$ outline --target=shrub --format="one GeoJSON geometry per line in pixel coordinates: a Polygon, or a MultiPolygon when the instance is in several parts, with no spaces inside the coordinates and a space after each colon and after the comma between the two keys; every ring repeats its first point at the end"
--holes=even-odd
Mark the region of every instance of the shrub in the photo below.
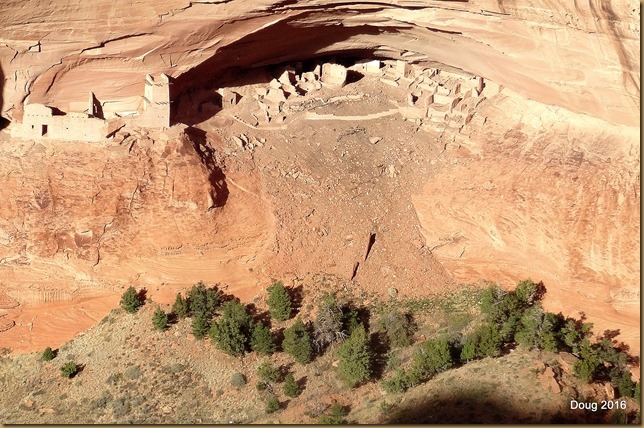
{"type": "Polygon", "coordinates": [[[155,310],[153,317],[153,325],[155,329],[160,330],[164,330],[167,328],[168,322],[168,314],[166,314],[160,307],[155,310]]]}
{"type": "Polygon", "coordinates": [[[535,284],[531,279],[527,279],[518,283],[514,291],[520,303],[525,306],[530,306],[536,302],[539,298],[539,288],[538,284],[535,284]]]}
{"type": "Polygon", "coordinates": [[[469,362],[477,357],[477,350],[479,346],[480,338],[481,337],[477,334],[474,333],[469,335],[465,339],[465,341],[461,350],[460,357],[461,362],[469,362]]]}
{"type": "Polygon", "coordinates": [[[338,371],[342,379],[348,386],[352,388],[364,382],[370,378],[372,374],[372,360],[373,356],[369,346],[367,334],[363,326],[355,329],[351,336],[342,344],[338,352],[339,360],[338,371]]]}
{"type": "Polygon", "coordinates": [[[132,380],[139,378],[142,374],[142,372],[139,366],[135,365],[128,367],[124,372],[124,376],[132,380]]]}
{"type": "Polygon", "coordinates": [[[450,343],[446,338],[438,338],[440,339],[429,340],[421,344],[416,351],[413,358],[410,373],[410,380],[413,385],[426,380],[438,372],[445,370],[452,366],[453,362],[450,343]]]}
{"type": "Polygon", "coordinates": [[[301,364],[307,364],[312,360],[313,356],[312,340],[311,336],[303,322],[298,318],[292,327],[288,328],[284,332],[284,340],[282,346],[285,352],[293,357],[298,362],[301,364]]]}
{"type": "Polygon", "coordinates": [[[288,397],[293,398],[297,397],[300,393],[300,388],[294,377],[292,373],[288,373],[285,379],[284,384],[284,394],[288,397]]]}
{"type": "Polygon", "coordinates": [[[279,379],[281,374],[279,368],[273,366],[270,361],[264,361],[258,368],[257,373],[259,378],[263,381],[268,383],[273,382],[277,382],[279,379]]]}
{"type": "Polygon", "coordinates": [[[329,413],[321,417],[319,421],[320,424],[340,424],[344,423],[344,417],[346,413],[341,405],[336,402],[330,409],[329,413]]]}
{"type": "Polygon", "coordinates": [[[260,322],[258,322],[253,326],[251,338],[250,343],[252,350],[260,354],[265,355],[270,355],[276,351],[276,346],[274,337],[270,330],[267,326],[260,322]]]}
{"type": "Polygon", "coordinates": [[[246,378],[242,373],[236,372],[231,375],[231,379],[230,382],[232,387],[236,389],[240,389],[245,386],[247,382],[246,378]]]}
{"type": "Polygon", "coordinates": [[[137,292],[134,287],[130,286],[125,292],[122,296],[120,301],[120,305],[126,312],[131,313],[135,313],[143,304],[138,293],[137,292]]]}
{"type": "Polygon", "coordinates": [[[60,368],[62,377],[71,378],[75,376],[79,371],[79,367],[76,363],[72,361],[68,361],[60,368]]]}
{"type": "Polygon", "coordinates": [[[182,293],[177,293],[175,301],[172,307],[172,312],[180,319],[185,318],[189,313],[189,309],[187,300],[183,298],[182,293]]]}
{"type": "Polygon", "coordinates": [[[500,355],[503,343],[502,334],[497,324],[493,323],[488,323],[480,327],[478,333],[480,338],[477,352],[477,356],[482,357],[495,357],[500,355]]]}
{"type": "Polygon", "coordinates": [[[413,341],[413,323],[412,323],[410,314],[401,313],[396,307],[388,310],[383,314],[378,323],[378,326],[380,330],[385,332],[392,348],[398,348],[411,345],[413,341]]]}
{"type": "Polygon", "coordinates": [[[344,315],[342,309],[332,294],[327,293],[322,297],[317,309],[317,315],[315,325],[314,334],[316,347],[321,350],[334,341],[345,339],[347,335],[344,329],[344,315]]]}
{"type": "Polygon", "coordinates": [[[54,359],[56,355],[55,354],[51,347],[47,347],[44,351],[41,357],[42,360],[48,362],[46,361],[50,361],[54,359]]]}
{"type": "Polygon", "coordinates": [[[641,401],[641,389],[640,382],[637,382],[634,389],[634,392],[633,396],[635,400],[638,404],[638,406],[641,401]]]}
{"type": "Polygon", "coordinates": [[[408,375],[403,369],[399,369],[393,376],[389,378],[382,381],[381,385],[384,391],[391,393],[400,393],[404,392],[413,385],[412,385],[408,375]]]}
{"type": "Polygon", "coordinates": [[[530,349],[544,349],[551,352],[556,352],[558,348],[557,332],[558,326],[556,315],[549,313],[544,313],[538,303],[526,310],[521,318],[520,323],[515,335],[515,342],[530,349]]]}
{"type": "Polygon", "coordinates": [[[268,288],[269,298],[268,296],[267,302],[271,316],[277,320],[284,321],[290,319],[292,308],[291,300],[288,292],[283,283],[278,281],[268,288]]]}
{"type": "Polygon", "coordinates": [[[626,371],[615,370],[611,375],[611,381],[612,385],[616,387],[621,397],[633,397],[635,385],[631,378],[630,372],[626,371]]]}
{"type": "Polygon", "coordinates": [[[270,396],[272,397],[268,399],[266,406],[266,413],[273,413],[280,409],[280,403],[276,396],[270,396]]]}

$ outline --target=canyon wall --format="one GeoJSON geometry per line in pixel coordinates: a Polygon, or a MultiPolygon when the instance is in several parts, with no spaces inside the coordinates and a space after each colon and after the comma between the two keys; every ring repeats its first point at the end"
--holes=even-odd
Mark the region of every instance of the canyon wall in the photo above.
{"type": "Polygon", "coordinates": [[[226,71],[268,63],[306,59],[315,56],[345,52],[363,56],[383,56],[395,58],[408,51],[417,62],[441,64],[481,75],[542,103],[558,105],[616,123],[635,125],[639,122],[639,6],[631,1],[594,0],[517,2],[496,0],[445,1],[349,2],[322,0],[290,2],[263,1],[210,1],[150,0],[75,2],[70,0],[52,2],[7,0],[0,11],[0,64],[4,78],[2,115],[18,117],[23,101],[49,103],[65,111],[70,104],[85,99],[91,89],[104,104],[107,112],[128,109],[133,98],[142,94],[142,74],[164,72],[178,80],[177,91],[200,78],[216,78],[226,71]]]}

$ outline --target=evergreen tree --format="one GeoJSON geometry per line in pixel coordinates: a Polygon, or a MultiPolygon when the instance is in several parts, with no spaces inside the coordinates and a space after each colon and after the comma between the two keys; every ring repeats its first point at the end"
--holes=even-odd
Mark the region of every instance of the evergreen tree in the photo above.
{"type": "Polygon", "coordinates": [[[368,337],[364,327],[357,327],[351,335],[341,346],[338,352],[339,360],[338,371],[342,379],[348,386],[352,388],[364,382],[370,378],[372,374],[372,363],[373,355],[369,347],[368,337]]]}
{"type": "Polygon", "coordinates": [[[325,425],[334,424],[343,424],[344,422],[345,411],[341,405],[336,402],[330,409],[329,413],[327,415],[323,415],[318,422],[325,425]]]}
{"type": "Polygon", "coordinates": [[[632,381],[630,372],[628,371],[615,370],[611,375],[611,382],[614,387],[618,389],[620,397],[633,397],[634,393],[635,383],[632,381]]]}
{"type": "Polygon", "coordinates": [[[515,342],[530,349],[544,349],[551,352],[556,352],[558,348],[557,332],[558,324],[557,318],[554,314],[548,313],[544,313],[539,303],[537,303],[525,311],[521,319],[520,325],[515,335],[515,342]]]}
{"type": "Polygon", "coordinates": [[[252,319],[246,311],[246,307],[238,301],[234,300],[226,302],[222,305],[222,316],[218,321],[213,323],[210,332],[210,336],[213,342],[217,347],[225,352],[235,356],[243,355],[248,349],[250,343],[252,323],[252,319]]]}
{"type": "Polygon", "coordinates": [[[273,395],[268,399],[266,407],[266,413],[270,414],[275,412],[280,409],[281,406],[279,401],[277,397],[273,395]]]}
{"type": "Polygon", "coordinates": [[[530,279],[529,279],[519,282],[514,292],[516,295],[520,303],[526,307],[533,305],[539,298],[539,288],[538,284],[536,284],[530,279]]]}
{"type": "Polygon", "coordinates": [[[641,389],[640,382],[637,382],[634,389],[634,394],[633,396],[636,402],[639,404],[641,403],[641,389]]]}
{"type": "Polygon", "coordinates": [[[279,368],[275,367],[270,361],[264,361],[258,368],[257,372],[259,379],[267,383],[272,383],[278,381],[281,375],[279,368]]]}
{"type": "Polygon", "coordinates": [[[424,381],[436,374],[437,372],[445,370],[449,368],[453,365],[453,358],[450,344],[447,338],[440,338],[429,340],[422,343],[415,352],[410,373],[411,378],[414,384],[424,381]]]}
{"type": "Polygon", "coordinates": [[[574,374],[583,381],[590,382],[594,379],[601,363],[601,361],[597,354],[597,352],[588,339],[583,339],[579,346],[579,358],[575,363],[573,367],[574,374]]]}
{"type": "Polygon", "coordinates": [[[153,325],[155,329],[160,330],[164,330],[167,328],[168,322],[168,314],[166,314],[159,306],[155,311],[153,317],[153,325]]]}
{"type": "Polygon", "coordinates": [[[172,307],[172,312],[180,319],[187,317],[189,313],[188,303],[186,299],[184,299],[181,293],[177,293],[175,301],[172,307]]]}
{"type": "Polygon", "coordinates": [[[283,283],[278,281],[268,288],[268,292],[269,296],[267,302],[271,316],[277,320],[284,321],[290,319],[292,308],[291,300],[288,292],[283,283]]]}
{"type": "Polygon", "coordinates": [[[44,361],[50,361],[54,359],[56,355],[55,354],[51,347],[47,347],[44,351],[41,358],[44,361]]]}
{"type": "Polygon", "coordinates": [[[411,387],[414,386],[410,377],[404,370],[400,369],[395,372],[393,376],[387,379],[383,380],[381,384],[384,391],[392,393],[400,393],[404,392],[411,387]]]}
{"type": "Polygon", "coordinates": [[[568,318],[566,321],[565,325],[561,328],[559,333],[560,339],[570,350],[574,354],[579,354],[581,346],[585,339],[589,339],[592,333],[593,324],[568,318]]]}
{"type": "Polygon", "coordinates": [[[469,362],[477,357],[477,349],[479,344],[480,338],[477,334],[472,333],[465,338],[465,341],[461,350],[460,359],[463,362],[469,362]]]}
{"type": "Polygon", "coordinates": [[[480,340],[478,346],[477,355],[480,357],[495,357],[500,355],[503,342],[501,331],[496,323],[488,323],[479,328],[480,340]]]}
{"type": "Polygon", "coordinates": [[[208,334],[210,327],[209,322],[205,314],[198,314],[193,316],[191,320],[191,324],[192,332],[195,338],[200,340],[204,338],[208,334]]]}
{"type": "Polygon", "coordinates": [[[135,313],[143,303],[142,303],[138,294],[134,287],[130,286],[125,292],[122,296],[120,301],[120,305],[126,312],[131,313],[135,313]]]}
{"type": "Polygon", "coordinates": [[[188,294],[188,299],[187,297],[189,312],[193,317],[198,316],[204,316],[209,320],[214,309],[219,305],[221,298],[221,293],[215,289],[207,289],[204,283],[200,281],[192,287],[188,294]]]}
{"type": "Polygon", "coordinates": [[[342,308],[343,318],[343,330],[350,336],[356,328],[363,327],[362,322],[360,319],[359,314],[357,309],[351,306],[346,306],[342,308]]]}
{"type": "Polygon", "coordinates": [[[274,337],[270,330],[267,326],[260,322],[258,322],[253,326],[250,344],[251,344],[251,349],[256,352],[263,355],[270,355],[276,351],[276,346],[274,337]]]}
{"type": "Polygon", "coordinates": [[[288,328],[284,331],[284,340],[282,346],[285,352],[293,357],[298,362],[301,364],[307,364],[313,359],[313,351],[311,335],[304,324],[298,316],[296,321],[292,327],[288,328]]]}
{"type": "Polygon", "coordinates": [[[284,394],[288,397],[293,398],[297,397],[300,393],[300,388],[294,377],[292,373],[288,373],[285,379],[284,384],[284,394]]]}

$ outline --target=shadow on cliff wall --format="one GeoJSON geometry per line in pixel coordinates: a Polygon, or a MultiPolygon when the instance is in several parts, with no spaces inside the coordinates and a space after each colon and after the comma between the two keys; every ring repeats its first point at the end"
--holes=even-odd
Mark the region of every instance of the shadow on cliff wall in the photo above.
{"type": "Polygon", "coordinates": [[[4,78],[4,74],[1,63],[0,66],[0,130],[1,130],[8,126],[9,122],[10,121],[2,116],[4,102],[3,97],[4,82],[5,82],[4,78]]]}
{"type": "MultiPolygon", "coordinates": [[[[269,83],[272,77],[268,67],[281,64],[308,61],[321,58],[335,58],[339,60],[343,57],[364,58],[375,58],[375,49],[356,49],[337,51],[326,50],[330,47],[360,35],[378,36],[387,33],[397,33],[398,29],[392,28],[383,29],[368,25],[349,27],[334,25],[311,27],[298,27],[282,21],[273,25],[248,35],[233,43],[218,50],[216,55],[178,77],[174,81],[172,97],[175,101],[200,91],[214,91],[214,89],[229,86],[240,86],[261,83],[269,83]]],[[[173,116],[179,121],[188,125],[193,125],[208,118],[202,114],[193,115],[199,106],[186,102],[178,102],[173,116]]]]}
{"type": "Polygon", "coordinates": [[[190,139],[195,149],[199,155],[203,163],[207,168],[210,173],[208,178],[211,186],[212,192],[211,194],[212,204],[209,208],[216,208],[224,206],[229,196],[229,191],[227,186],[226,177],[222,169],[218,166],[214,151],[210,146],[207,140],[207,136],[206,132],[197,128],[191,127],[186,129],[186,133],[190,139]]]}

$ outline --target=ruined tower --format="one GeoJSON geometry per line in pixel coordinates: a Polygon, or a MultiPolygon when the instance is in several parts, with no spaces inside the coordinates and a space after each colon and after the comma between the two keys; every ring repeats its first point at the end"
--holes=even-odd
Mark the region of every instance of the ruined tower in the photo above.
{"type": "Polygon", "coordinates": [[[141,121],[143,126],[152,127],[170,127],[170,79],[167,75],[162,73],[155,78],[151,75],[146,75],[143,100],[143,111],[141,115],[141,121]]]}

